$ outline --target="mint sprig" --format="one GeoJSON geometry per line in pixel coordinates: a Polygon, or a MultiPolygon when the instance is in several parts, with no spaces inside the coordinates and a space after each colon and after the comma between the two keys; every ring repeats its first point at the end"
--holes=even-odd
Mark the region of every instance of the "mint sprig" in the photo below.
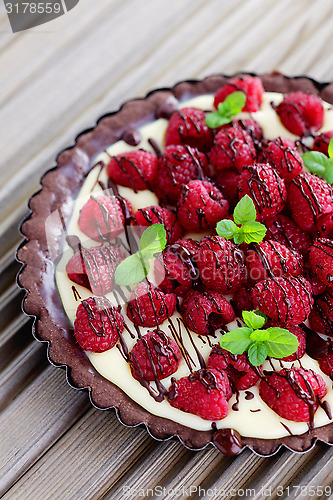
{"type": "Polygon", "coordinates": [[[126,286],[138,283],[144,279],[148,275],[150,267],[150,261],[154,256],[154,255],[163,251],[167,242],[166,230],[162,224],[153,224],[146,229],[142,234],[140,240],[140,250],[123,260],[117,267],[115,271],[115,284],[122,286],[126,286]]]}
{"type": "Polygon", "coordinates": [[[246,326],[237,328],[224,334],[219,342],[222,348],[234,354],[242,354],[247,350],[249,362],[254,366],[262,365],[268,356],[279,359],[290,355],[296,352],[299,344],[296,336],[287,330],[279,327],[270,327],[266,329],[262,328],[267,321],[267,317],[259,311],[242,311],[243,320],[246,326]]]}
{"type": "Polygon", "coordinates": [[[208,127],[213,129],[221,126],[230,122],[233,116],[234,116],[241,112],[245,105],[246,101],[246,95],[241,91],[237,91],[228,95],[224,101],[218,104],[217,111],[212,112],[207,115],[205,120],[208,127]]]}
{"type": "Polygon", "coordinates": [[[316,151],[310,151],[303,154],[302,157],[304,165],[310,172],[322,177],[330,184],[333,184],[333,138],[329,141],[328,150],[328,157],[323,153],[316,151]]]}
{"type": "Polygon", "coordinates": [[[240,244],[244,242],[248,244],[253,242],[258,243],[264,239],[267,229],[263,224],[256,221],[256,217],[257,215],[254,203],[248,195],[245,195],[237,204],[234,210],[233,217],[234,221],[226,219],[219,221],[216,226],[216,231],[218,235],[227,239],[233,239],[235,244],[240,244]]]}

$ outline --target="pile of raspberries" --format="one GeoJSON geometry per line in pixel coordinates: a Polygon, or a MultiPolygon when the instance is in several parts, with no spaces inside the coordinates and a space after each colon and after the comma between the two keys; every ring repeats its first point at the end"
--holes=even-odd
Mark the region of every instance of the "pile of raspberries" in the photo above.
{"type": "MultiPolygon", "coordinates": [[[[189,107],[175,110],[169,119],[163,152],[150,152],[139,149],[112,157],[107,166],[108,177],[117,185],[129,187],[136,191],[151,190],[157,195],[160,205],[144,207],[133,213],[129,201],[127,207],[133,229],[161,222],[167,231],[167,247],[155,260],[155,285],[146,280],[135,286],[126,308],[127,317],[137,326],[152,329],[139,338],[127,358],[134,378],[155,382],[170,376],[177,370],[184,354],[181,348],[169,334],[163,333],[160,327],[177,309],[186,328],[195,334],[206,336],[234,320],[244,310],[258,309],[268,316],[269,324],[286,328],[298,337],[298,351],[285,361],[295,361],[305,354],[306,335],[300,326],[307,320],[315,331],[333,337],[333,189],[325,180],[305,171],[299,147],[304,136],[314,136],[313,149],[327,154],[327,146],[333,132],[317,133],[323,124],[324,112],[322,101],[316,96],[296,91],[285,96],[275,110],[285,128],[298,137],[298,143],[279,137],[267,141],[259,124],[252,118],[234,121],[215,130],[207,128],[204,111],[189,107]],[[254,201],[258,220],[266,226],[267,232],[263,242],[237,245],[215,233],[217,221],[231,218],[234,207],[245,194],[254,201]],[[187,235],[202,232],[206,234],[200,242],[187,235]]],[[[322,376],[298,366],[264,373],[260,367],[255,369],[249,364],[246,354],[232,355],[217,344],[212,349],[205,366],[178,380],[172,378],[166,396],[172,406],[210,420],[220,420],[229,413],[228,400],[233,394],[259,383],[261,398],[280,416],[295,421],[309,421],[311,412],[326,393],[326,386],[322,376]],[[297,392],[291,379],[300,387],[297,392]]],[[[114,289],[114,269],[127,256],[113,242],[124,229],[125,217],[119,197],[110,194],[91,198],[81,210],[78,225],[81,231],[95,241],[96,245],[76,253],[69,261],[66,269],[70,279],[89,289],[100,298],[114,289]]],[[[101,308],[99,299],[92,297],[78,307],[75,328],[76,339],[83,349],[99,352],[113,347],[118,341],[125,324],[120,311],[109,303],[101,308]]],[[[234,90],[242,90],[246,96],[245,111],[255,112],[259,109],[264,89],[258,77],[235,78],[216,92],[214,103],[215,108],[234,90]]],[[[323,353],[319,361],[320,369],[333,379],[333,349],[323,353]]]]}

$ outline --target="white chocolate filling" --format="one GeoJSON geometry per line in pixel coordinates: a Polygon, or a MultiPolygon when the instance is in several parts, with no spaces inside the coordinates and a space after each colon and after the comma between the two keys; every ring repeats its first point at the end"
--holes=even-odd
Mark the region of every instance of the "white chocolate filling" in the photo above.
{"type": "MultiPolygon", "coordinates": [[[[114,348],[103,353],[86,352],[92,364],[99,373],[123,390],[129,397],[151,413],[174,421],[185,426],[202,431],[210,431],[212,422],[174,408],[166,401],[156,402],[142,385],[132,377],[130,369],[118,349],[114,348]]],[[[248,390],[254,395],[253,399],[245,399],[245,390],[239,393],[239,411],[233,411],[232,406],[236,401],[235,394],[229,401],[229,415],[216,423],[217,428],[233,428],[244,436],[259,438],[280,438],[289,435],[288,428],[292,434],[302,434],[308,430],[307,423],[291,421],[280,417],[260,399],[258,387],[254,386],[248,390]]],[[[99,243],[89,240],[79,229],[77,223],[80,209],[92,194],[97,195],[102,194],[102,189],[96,180],[106,181],[106,173],[95,168],[88,175],[76,201],[63,209],[73,211],[66,234],[79,236],[84,246],[93,246],[99,243]]],[[[65,312],[73,324],[79,302],[75,299],[72,289],[73,284],[83,300],[92,295],[90,291],[70,281],[65,271],[66,264],[73,253],[66,243],[63,254],[56,268],[56,282],[65,312]]],[[[262,127],[265,139],[273,139],[279,136],[295,140],[296,136],[287,131],[282,125],[270,102],[277,104],[282,100],[282,94],[274,93],[265,93],[261,109],[251,115],[262,127]]],[[[153,151],[147,140],[152,137],[162,150],[164,146],[164,136],[168,121],[164,119],[160,119],[140,128],[142,140],[138,146],[134,147],[120,141],[108,148],[108,153],[112,155],[139,148],[153,151]]],[[[119,186],[119,193],[131,203],[134,210],[158,203],[157,197],[151,191],[140,191],[136,194],[132,189],[119,186]]],[[[301,366],[312,369],[323,377],[327,385],[327,392],[325,399],[333,410],[333,396],[332,381],[320,370],[318,362],[306,355],[301,360],[301,366]]],[[[179,107],[192,106],[206,110],[213,109],[213,96],[203,95],[181,103],[179,107]]],[[[181,333],[184,345],[192,357],[194,370],[200,368],[197,355],[189,339],[186,329],[181,325],[181,333]]],[[[212,348],[207,340],[192,332],[193,341],[206,361],[212,348]]],[[[329,103],[325,103],[325,120],[321,131],[333,129],[333,112],[329,103]]],[[[315,414],[314,423],[316,428],[331,422],[323,409],[319,407],[315,414]]],[[[188,366],[182,358],[179,368],[172,376],[177,379],[189,374],[188,366]]],[[[124,329],[123,336],[130,351],[136,341],[124,329]]],[[[168,320],[159,326],[167,335],[171,336],[168,320]]],[[[94,164],[101,160],[108,162],[108,155],[102,152],[95,160],[94,164]]],[[[175,313],[171,319],[177,331],[179,314],[175,313]]],[[[136,333],[123,308],[123,317],[129,327],[136,333]]],[[[171,377],[161,380],[164,386],[169,389],[171,377]]],[[[249,118],[250,114],[242,112],[237,118],[249,118]]],[[[112,292],[106,296],[116,306],[112,292]]],[[[211,340],[216,344],[221,335],[216,331],[216,339],[211,340]]],[[[206,235],[187,235],[199,239],[206,235]]],[[[141,328],[142,334],[153,328],[141,328]]],[[[267,360],[263,368],[271,369],[267,360]]],[[[229,329],[235,328],[235,324],[229,324],[229,329]]],[[[284,363],[287,368],[293,363],[284,363]]],[[[276,361],[276,368],[280,370],[280,366],[276,361]]],[[[52,222],[53,214],[47,224],[52,222]]],[[[295,362],[295,367],[300,363],[295,362]]]]}

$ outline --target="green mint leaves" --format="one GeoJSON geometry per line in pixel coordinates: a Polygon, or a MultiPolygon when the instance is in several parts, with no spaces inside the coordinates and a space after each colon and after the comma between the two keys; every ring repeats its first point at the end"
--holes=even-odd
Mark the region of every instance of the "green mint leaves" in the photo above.
{"type": "Polygon", "coordinates": [[[296,336],[287,330],[279,327],[271,327],[266,329],[262,329],[268,318],[258,310],[253,311],[242,311],[243,320],[246,326],[237,328],[229,332],[226,332],[219,341],[222,348],[234,354],[242,354],[247,350],[249,362],[254,366],[262,365],[268,356],[280,359],[296,352],[298,347],[298,341],[296,336]]]}
{"type": "Polygon", "coordinates": [[[213,129],[221,126],[230,122],[233,116],[237,115],[245,107],[246,97],[244,93],[240,91],[236,91],[228,95],[224,101],[218,104],[217,111],[210,113],[206,116],[206,123],[208,127],[213,129]]]}
{"type": "Polygon", "coordinates": [[[162,224],[154,224],[150,226],[142,233],[140,241],[140,250],[127,258],[118,265],[115,272],[115,282],[117,285],[126,286],[138,283],[144,279],[148,274],[150,267],[150,261],[156,253],[159,253],[163,251],[167,242],[166,230],[162,224]]]}
{"type": "Polygon", "coordinates": [[[333,184],[333,139],[331,139],[328,148],[328,157],[324,154],[320,152],[316,151],[310,151],[303,154],[302,157],[304,165],[309,171],[315,174],[324,178],[329,184],[333,184]]]}
{"type": "Polygon", "coordinates": [[[256,221],[256,217],[257,215],[254,203],[248,195],[245,195],[238,203],[235,207],[233,217],[234,221],[226,219],[219,221],[216,226],[216,231],[218,235],[227,239],[233,239],[235,244],[240,244],[244,242],[248,244],[253,242],[258,243],[262,241],[265,236],[267,230],[264,225],[256,221]]]}

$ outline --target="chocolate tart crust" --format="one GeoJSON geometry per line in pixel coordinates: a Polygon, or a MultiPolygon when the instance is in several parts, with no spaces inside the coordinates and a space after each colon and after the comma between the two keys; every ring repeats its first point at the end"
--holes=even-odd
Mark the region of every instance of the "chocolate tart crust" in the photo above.
{"type": "MultiPolygon", "coordinates": [[[[174,107],[175,99],[184,100],[197,95],[214,92],[231,78],[245,73],[230,76],[214,75],[199,81],[187,81],[176,84],[173,88],[153,90],[145,98],[128,101],[118,111],[101,117],[94,128],[82,132],[76,139],[75,144],[59,154],[55,167],[47,172],[41,179],[41,190],[32,196],[29,202],[30,213],[21,225],[21,231],[25,239],[17,251],[17,259],[23,265],[18,275],[18,285],[27,291],[23,303],[23,309],[26,314],[35,318],[34,333],[37,340],[48,342],[48,356],[51,363],[66,368],[68,381],[75,388],[88,390],[92,404],[101,409],[114,408],[120,421],[126,425],[133,426],[144,424],[153,437],[164,440],[177,435],[186,447],[193,449],[201,449],[211,442],[214,431],[196,431],[172,421],[149,413],[128,397],[123,391],[99,374],[93,367],[81,348],[75,343],[72,328],[63,309],[54,278],[55,265],[61,255],[64,239],[63,230],[72,215],[63,210],[65,204],[74,200],[92,166],[93,159],[100,152],[120,139],[126,130],[135,128],[157,118],[165,109],[174,107]],[[46,232],[45,223],[48,216],[59,209],[61,215],[52,227],[52,232],[46,232]]],[[[242,437],[242,444],[263,457],[276,453],[282,445],[294,451],[303,452],[312,448],[317,440],[333,445],[333,423],[323,427],[312,429],[300,436],[289,436],[279,439],[263,439],[242,437]]],[[[333,105],[333,83],[320,83],[306,77],[287,77],[278,72],[260,75],[265,90],[286,93],[298,90],[315,93],[333,105]]]]}

